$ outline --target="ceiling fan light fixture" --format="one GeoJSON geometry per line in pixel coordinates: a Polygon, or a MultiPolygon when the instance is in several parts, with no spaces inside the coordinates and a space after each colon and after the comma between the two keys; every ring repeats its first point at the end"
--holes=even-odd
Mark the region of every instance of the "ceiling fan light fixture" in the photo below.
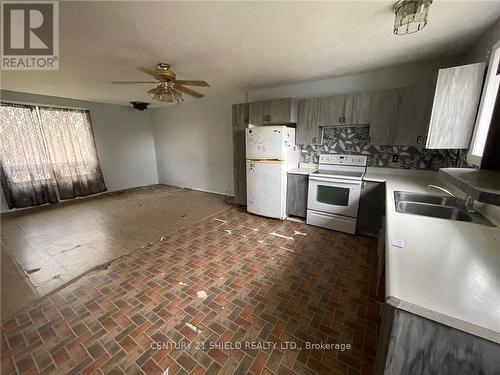
{"type": "Polygon", "coordinates": [[[156,87],[148,91],[148,95],[149,94],[152,100],[168,103],[174,103],[176,104],[181,102],[184,100],[181,93],[177,90],[176,90],[168,83],[163,82],[156,87]]]}
{"type": "Polygon", "coordinates": [[[430,5],[432,4],[432,0],[399,0],[394,6],[395,17],[394,28],[394,34],[398,35],[411,34],[421,30],[426,26],[430,5]]]}

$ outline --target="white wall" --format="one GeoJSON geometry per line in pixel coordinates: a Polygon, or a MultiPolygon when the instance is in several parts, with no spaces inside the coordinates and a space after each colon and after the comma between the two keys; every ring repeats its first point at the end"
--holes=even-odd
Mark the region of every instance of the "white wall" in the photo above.
{"type": "MultiPolygon", "coordinates": [[[[0,91],[0,98],[4,100],[25,103],[84,108],[89,110],[93,128],[98,155],[108,191],[113,191],[158,183],[158,179],[154,143],[149,111],[140,112],[130,107],[47,96],[5,91],[0,91]]],[[[4,211],[4,203],[2,198],[2,211],[4,211]]]]}
{"type": "Polygon", "coordinates": [[[465,57],[465,63],[484,62],[488,62],[491,48],[496,42],[500,41],[500,19],[492,24],[479,38],[474,45],[470,48],[465,57]]]}
{"type": "Polygon", "coordinates": [[[419,62],[389,67],[383,69],[356,74],[319,80],[286,85],[270,88],[266,88],[254,90],[249,90],[248,95],[249,101],[285,97],[292,97],[299,98],[321,96],[377,90],[389,89],[407,86],[436,74],[437,70],[442,67],[452,66],[458,63],[460,57],[454,57],[435,61],[419,62]]]}
{"type": "Polygon", "coordinates": [[[162,183],[225,194],[233,194],[232,121],[232,104],[244,102],[244,93],[234,93],[219,97],[191,100],[178,105],[150,110],[156,148],[159,181],[162,183]]]}

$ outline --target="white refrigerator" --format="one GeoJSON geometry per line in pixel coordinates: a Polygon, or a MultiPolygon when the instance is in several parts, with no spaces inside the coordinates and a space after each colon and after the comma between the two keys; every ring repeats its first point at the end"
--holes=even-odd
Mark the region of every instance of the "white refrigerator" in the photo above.
{"type": "Polygon", "coordinates": [[[298,167],[300,151],[299,147],[295,145],[295,128],[279,125],[277,126],[251,126],[246,129],[246,164],[247,186],[247,211],[259,215],[284,220],[286,216],[287,171],[298,167]]]}

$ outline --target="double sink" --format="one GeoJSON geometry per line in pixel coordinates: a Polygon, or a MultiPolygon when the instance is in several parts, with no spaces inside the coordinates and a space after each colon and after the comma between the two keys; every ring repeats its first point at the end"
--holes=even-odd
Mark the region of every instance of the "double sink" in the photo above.
{"type": "Polygon", "coordinates": [[[450,196],[445,196],[407,192],[401,191],[395,191],[394,194],[396,210],[398,212],[425,216],[444,219],[481,224],[487,226],[494,226],[491,222],[479,213],[467,211],[463,202],[450,196]]]}

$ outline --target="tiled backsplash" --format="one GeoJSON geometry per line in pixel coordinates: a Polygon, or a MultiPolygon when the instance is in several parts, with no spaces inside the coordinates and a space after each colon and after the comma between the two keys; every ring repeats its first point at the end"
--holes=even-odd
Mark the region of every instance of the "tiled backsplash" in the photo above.
{"type": "Polygon", "coordinates": [[[391,146],[369,145],[369,126],[339,126],[337,127],[325,127],[323,134],[323,144],[319,145],[304,145],[301,149],[301,161],[309,163],[318,163],[318,159],[320,154],[330,153],[335,154],[358,154],[367,156],[367,165],[370,167],[378,167],[437,170],[443,167],[468,167],[466,160],[467,150],[430,150],[423,148],[419,148],[412,146],[391,146]],[[398,155],[398,162],[393,162],[393,155],[398,155]]]}

